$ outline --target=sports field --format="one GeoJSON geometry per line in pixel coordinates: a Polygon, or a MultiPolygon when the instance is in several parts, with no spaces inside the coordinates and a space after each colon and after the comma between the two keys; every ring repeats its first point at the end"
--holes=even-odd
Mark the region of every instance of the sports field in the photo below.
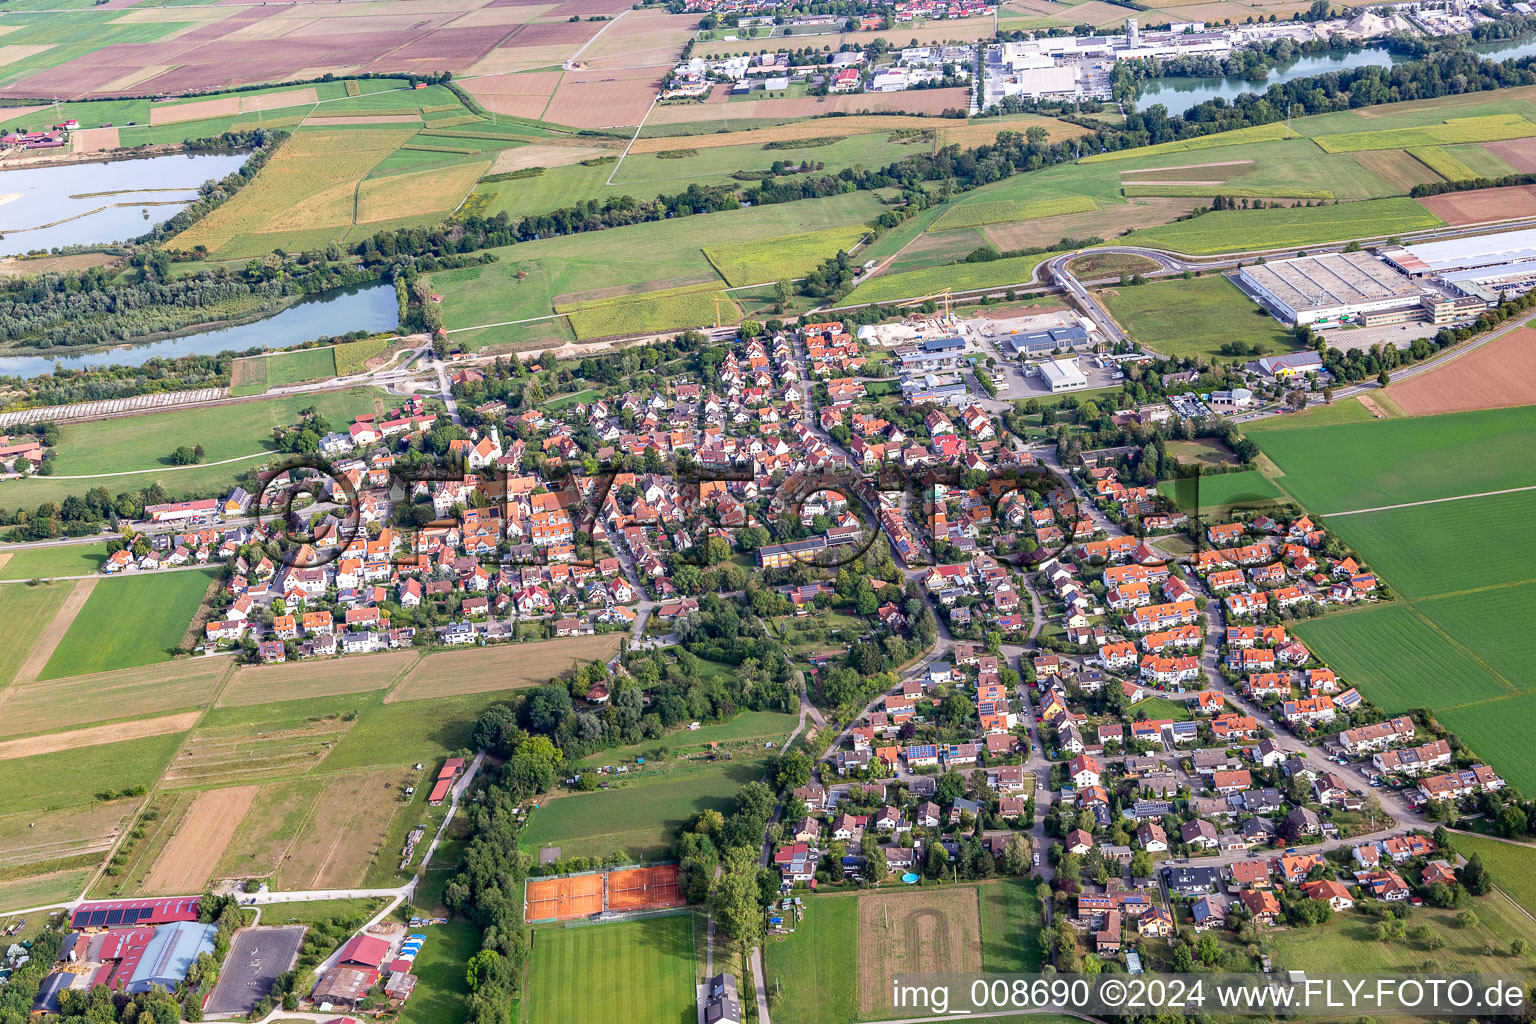
{"type": "Polygon", "coordinates": [[[167,661],[184,637],[215,573],[211,571],[170,571],[103,581],[91,594],[42,670],[40,679],[55,679],[167,661]]]}
{"type": "Polygon", "coordinates": [[[639,1024],[679,1024],[692,1019],[696,1008],[693,916],[685,913],[643,920],[590,926],[537,929],[534,933],[526,994],[519,1020],[529,1024],[558,1021],[562,1024],[607,1024],[618,1019],[639,1024]]]}
{"type": "Polygon", "coordinates": [[[1141,285],[1105,289],[1096,294],[1123,329],[1154,352],[1175,357],[1200,356],[1208,359],[1221,357],[1220,346],[1230,343],[1261,347],[1263,355],[1291,351],[1296,347],[1292,335],[1225,277],[1218,274],[1189,280],[1177,279],[1151,281],[1141,285]]]}

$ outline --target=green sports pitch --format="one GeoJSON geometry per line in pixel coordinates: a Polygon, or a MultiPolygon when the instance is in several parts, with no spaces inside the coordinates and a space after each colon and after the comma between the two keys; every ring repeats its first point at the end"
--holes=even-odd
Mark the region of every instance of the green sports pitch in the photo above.
{"type": "Polygon", "coordinates": [[[677,1024],[695,1019],[695,941],[692,914],[683,914],[610,924],[535,930],[526,997],[520,1019],[527,1024],[607,1024],[616,1020],[637,1024],[677,1024]]]}

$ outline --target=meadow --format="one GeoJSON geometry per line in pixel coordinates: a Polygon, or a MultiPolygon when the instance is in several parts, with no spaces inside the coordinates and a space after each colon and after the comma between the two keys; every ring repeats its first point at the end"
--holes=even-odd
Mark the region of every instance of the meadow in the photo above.
{"type": "Polygon", "coordinates": [[[526,994],[519,1019],[529,1024],[558,1021],[562,1024],[603,1024],[620,1019],[638,1024],[675,1024],[692,1019],[696,1008],[694,939],[691,914],[684,913],[620,923],[534,930],[526,994]]]}
{"type": "Polygon", "coordinates": [[[989,973],[1032,973],[1040,971],[1044,962],[1044,951],[1039,937],[1043,922],[1043,910],[1035,891],[1035,882],[1028,878],[1007,878],[996,882],[981,885],[978,889],[981,923],[983,970],[989,973]]]}
{"type": "Polygon", "coordinates": [[[495,691],[505,691],[546,683],[573,665],[612,658],[619,651],[620,635],[610,633],[586,637],[565,638],[514,645],[501,645],[478,649],[441,651],[428,655],[415,664],[385,698],[386,703],[495,691]]]}
{"type": "MultiPolygon", "coordinates": [[[[259,455],[275,450],[271,429],[296,423],[299,409],[314,407],[334,427],[344,427],[357,415],[374,411],[381,394],[360,388],[61,425],[55,476],[39,476],[6,483],[12,501],[31,507],[45,501],[57,502],[98,483],[114,494],[144,488],[157,482],[173,495],[227,489],[238,474],[254,466],[259,455]],[[178,445],[204,445],[204,465],[175,467],[170,457],[178,445]],[[65,478],[121,473],[91,483],[65,478]],[[248,457],[250,462],[217,463],[248,457]]],[[[0,567],[0,573],[13,579],[9,567],[0,567]]],[[[93,572],[94,567],[74,570],[71,574],[93,572]]]]}
{"type": "Polygon", "coordinates": [[[730,285],[737,287],[758,283],[802,278],[826,259],[836,256],[839,251],[848,251],[868,233],[863,227],[850,225],[751,242],[731,243],[703,248],[704,254],[730,285]]]}
{"type": "Polygon", "coordinates": [[[706,808],[728,812],[737,789],[762,775],[762,759],[742,755],[731,761],[708,763],[686,770],[658,772],[659,779],[647,779],[643,773],[603,791],[563,795],[549,800],[533,812],[520,837],[520,845],[532,852],[546,846],[560,846],[563,856],[582,855],[597,859],[616,852],[638,862],[662,856],[674,833],[688,817],[706,808]]]}
{"type": "Polygon", "coordinates": [[[712,743],[728,744],[751,740],[781,740],[794,730],[797,719],[795,715],[771,711],[743,711],[726,721],[701,726],[698,730],[677,729],[659,738],[627,746],[612,748],[592,754],[578,763],[587,766],[625,764],[641,757],[651,761],[667,756],[706,749],[712,743]]]}
{"type": "Polygon", "coordinates": [[[1520,843],[1513,843],[1457,831],[1452,835],[1456,853],[1469,858],[1474,854],[1479,855],[1498,886],[1518,905],[1530,914],[1536,914],[1536,846],[1520,843]]]}
{"type": "MultiPolygon", "coordinates": [[[[64,576],[83,576],[96,574],[107,556],[105,545],[88,543],[32,548],[0,554],[0,579],[17,581],[64,576]]],[[[32,479],[47,480],[46,476],[32,479]]]]}
{"type": "Polygon", "coordinates": [[[1006,200],[994,202],[981,202],[952,206],[926,229],[935,232],[957,228],[979,226],[1010,221],[1038,219],[1066,214],[1088,212],[1098,209],[1097,202],[1091,196],[1069,195],[1051,199],[1029,201],[1019,200],[1006,200]]]}
{"type": "Polygon", "coordinates": [[[1528,946],[1536,937],[1536,923],[1507,901],[1495,895],[1472,900],[1467,908],[1475,914],[1477,923],[1465,928],[1456,922],[1458,909],[1415,908],[1409,927],[1427,926],[1439,943],[1433,951],[1411,941],[1375,939],[1372,933],[1376,917],[1355,909],[1338,914],[1330,921],[1317,927],[1278,929],[1273,932],[1273,958],[1278,968],[1326,971],[1347,963],[1353,971],[1365,973],[1402,974],[1422,968],[1427,959],[1436,963],[1436,971],[1452,972],[1509,971],[1516,962],[1507,955],[1511,940],[1521,938],[1528,946]]]}
{"type": "Polygon", "coordinates": [[[0,738],[38,731],[38,723],[46,723],[45,728],[62,729],[122,718],[126,709],[136,716],[158,715],[207,705],[232,667],[230,659],[183,658],[177,661],[65,678],[40,680],[17,685],[0,699],[0,738]]]}
{"type": "Polygon", "coordinates": [[[1167,356],[1216,358],[1221,355],[1220,346],[1229,342],[1258,347],[1268,354],[1290,351],[1296,347],[1292,335],[1222,274],[1197,278],[1160,280],[1138,285],[1106,289],[1096,294],[1126,332],[1151,350],[1167,356]]]}
{"type": "Polygon", "coordinates": [[[1368,150],[1402,149],[1420,146],[1499,141],[1536,135],[1536,124],[1515,113],[1507,113],[1448,119],[1440,123],[1418,127],[1391,128],[1369,131],[1314,136],[1313,141],[1326,152],[1335,153],[1368,150]]]}
{"type": "Polygon", "coordinates": [[[275,353],[241,360],[255,365],[241,368],[235,372],[261,382],[260,390],[252,390],[247,393],[258,394],[276,387],[335,377],[337,371],[333,348],[325,347],[275,353]]]}
{"type": "Polygon", "coordinates": [[[1006,258],[987,262],[945,265],[926,269],[884,274],[857,286],[845,301],[850,303],[891,301],[937,293],[949,287],[957,292],[988,288],[1027,287],[1033,281],[1036,268],[1059,253],[1006,258]]]}
{"type": "Polygon", "coordinates": [[[859,1009],[857,984],[859,957],[859,897],[853,893],[808,898],[804,915],[792,935],[768,938],[764,946],[764,970],[773,1018],[786,1024],[845,1024],[857,1019],[859,1009]]]}
{"type": "Polygon", "coordinates": [[[1140,229],[1122,239],[1125,244],[1143,245],[1194,254],[1234,251],[1272,250],[1358,238],[1382,237],[1443,226],[1443,222],[1416,201],[1403,197],[1319,206],[1217,211],[1168,225],[1140,229]]]}
{"type": "Polygon", "coordinates": [[[1081,158],[1079,164],[1093,164],[1149,156],[1160,156],[1171,153],[1181,153],[1258,142],[1264,142],[1297,138],[1297,133],[1283,123],[1276,122],[1270,124],[1257,126],[1138,148],[1091,155],[1081,158]]]}
{"type": "Polygon", "coordinates": [[[480,934],[475,926],[466,921],[455,920],[428,930],[427,939],[411,970],[417,978],[416,988],[398,1018],[401,1024],[437,1024],[444,1022],[468,1019],[469,997],[465,965],[480,949],[480,934]]]}
{"type": "Polygon", "coordinates": [[[1267,478],[1256,470],[1200,476],[1196,488],[1194,480],[1169,480],[1158,484],[1160,493],[1175,500],[1188,511],[1205,516],[1226,515],[1232,510],[1270,505],[1282,497],[1278,488],[1267,478]]]}
{"type": "Polygon", "coordinates": [[[40,679],[55,679],[120,668],[128,668],[169,660],[186,632],[215,574],[212,570],[198,571],[177,571],[102,581],[89,597],[42,670],[40,679]]]}
{"type": "Polygon", "coordinates": [[[42,811],[90,802],[98,792],[118,792],[139,786],[151,787],[170,761],[182,739],[181,734],[169,734],[0,761],[0,815],[23,811],[42,811]]]}

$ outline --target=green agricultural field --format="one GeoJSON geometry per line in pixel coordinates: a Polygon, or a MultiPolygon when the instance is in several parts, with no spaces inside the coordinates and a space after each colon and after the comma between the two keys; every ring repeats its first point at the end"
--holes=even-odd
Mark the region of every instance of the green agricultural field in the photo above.
{"type": "Polygon", "coordinates": [[[336,375],[343,377],[363,372],[366,368],[366,361],[380,354],[392,343],[391,339],[383,337],[375,337],[336,346],[332,349],[336,375]]]}
{"type": "Polygon", "coordinates": [[[1052,199],[1029,201],[1010,200],[964,204],[950,208],[926,229],[933,232],[1014,221],[1038,219],[1066,214],[1088,212],[1098,209],[1098,203],[1090,196],[1068,195],[1052,199]]]}
{"type": "Polygon", "coordinates": [[[770,937],[764,944],[764,980],[770,996],[770,1010],[775,1021],[784,1024],[847,1024],[858,1017],[859,929],[858,895],[813,896],[807,900],[805,914],[793,934],[782,937],[770,937]]]}
{"type": "MultiPolygon", "coordinates": [[[[1536,664],[1536,630],[1509,627],[1513,623],[1536,623],[1536,581],[1528,580],[1516,586],[1500,587],[1491,580],[1488,588],[1415,602],[1415,607],[1440,631],[1453,637],[1476,655],[1493,672],[1527,692],[1536,691],[1536,678],[1530,667],[1536,664]]],[[[1529,553],[1526,549],[1524,572],[1531,572],[1529,553]]],[[[1495,557],[1483,560],[1485,564],[1499,559],[1495,557]]],[[[1530,523],[1529,508],[1524,521],[1530,523]]]]}
{"type": "Polygon", "coordinates": [[[94,575],[108,556],[104,544],[70,544],[51,547],[39,547],[9,552],[10,557],[0,567],[0,580],[29,580],[36,578],[94,575]]]}
{"type": "Polygon", "coordinates": [[[24,758],[0,760],[0,815],[23,811],[38,811],[91,802],[97,794],[109,791],[119,792],[139,786],[151,787],[170,761],[183,738],[183,734],[166,735],[66,750],[24,758]]]}
{"type": "Polygon", "coordinates": [[[1027,878],[1008,878],[995,883],[980,886],[978,892],[980,905],[983,969],[988,973],[1032,973],[1040,971],[1044,963],[1044,950],[1040,941],[1043,922],[1042,908],[1035,892],[1035,882],[1027,878]]]}
{"type": "Polygon", "coordinates": [[[695,1012],[695,941],[692,931],[692,915],[686,913],[628,922],[535,930],[526,993],[520,1018],[525,1024],[606,1024],[619,1020],[636,1024],[686,1024],[695,1012]]]}
{"type": "Polygon", "coordinates": [[[1436,718],[1498,772],[1513,786],[1524,792],[1536,791],[1536,767],[1530,759],[1530,745],[1522,739],[1529,728],[1536,723],[1536,694],[1525,693],[1503,699],[1436,710],[1436,718]]]}
{"type": "Polygon", "coordinates": [[[1272,199],[1288,198],[1306,200],[1331,200],[1337,197],[1332,190],[1302,187],[1272,186],[1235,186],[1221,185],[1207,186],[1140,184],[1127,183],[1122,190],[1126,197],[1199,197],[1219,195],[1231,198],[1249,198],[1272,199]]]}
{"type": "Polygon", "coordinates": [[[1207,516],[1225,514],[1228,510],[1268,505],[1283,497],[1278,488],[1258,471],[1246,471],[1200,476],[1196,492],[1194,481],[1170,480],[1159,484],[1160,493],[1177,501],[1188,511],[1195,512],[1198,498],[1198,513],[1207,516]]]}
{"type": "Polygon", "coordinates": [[[1536,135],[1536,124],[1517,114],[1509,113],[1449,119],[1441,123],[1414,128],[1399,128],[1314,136],[1313,141],[1326,152],[1335,153],[1375,150],[1403,149],[1422,146],[1499,141],[1536,135]]]}
{"type": "Polygon", "coordinates": [[[336,367],[333,348],[323,347],[295,351],[265,356],[267,385],[269,389],[281,386],[336,377],[336,367]]]}
{"type": "Polygon", "coordinates": [[[1409,148],[1407,152],[1437,174],[1449,181],[1453,181],[1476,178],[1478,174],[1457,156],[1443,148],[1435,146],[1409,148]]]}
{"type": "MultiPolygon", "coordinates": [[[[544,316],[554,311],[554,305],[623,297],[651,289],[671,289],[707,284],[719,287],[721,279],[700,248],[728,237],[734,242],[747,242],[842,225],[863,225],[873,220],[883,209],[878,194],[861,192],[805,201],[692,216],[518,244],[490,251],[499,257],[495,263],[432,274],[430,287],[444,295],[443,312],[446,326],[451,330],[544,316]]],[[[698,323],[714,323],[712,301],[709,318],[698,323]]]]}
{"type": "Polygon", "coordinates": [[[1358,909],[1342,912],[1325,924],[1309,928],[1276,929],[1272,934],[1273,956],[1276,967],[1316,972],[1334,970],[1347,963],[1354,972],[1399,975],[1419,970],[1427,959],[1436,962],[1437,970],[1452,973],[1509,971],[1516,962],[1507,955],[1511,940],[1520,938],[1529,946],[1536,938],[1536,925],[1509,902],[1492,895],[1472,900],[1467,908],[1477,916],[1477,923],[1467,928],[1456,924],[1457,909],[1440,909],[1427,906],[1415,908],[1409,927],[1427,926],[1438,941],[1433,950],[1405,940],[1378,941],[1371,935],[1377,918],[1358,909]],[[1483,951],[1491,947],[1491,956],[1483,951]]]}
{"type": "Polygon", "coordinates": [[[1444,226],[1443,222],[1412,198],[1389,198],[1316,207],[1295,207],[1254,210],[1216,211],[1173,224],[1137,230],[1120,241],[1154,247],[1195,254],[1237,251],[1272,250],[1358,238],[1373,238],[1444,226]]]}
{"type": "Polygon", "coordinates": [[[1255,435],[1281,430],[1342,425],[1375,421],[1376,417],[1356,399],[1351,398],[1327,404],[1311,405],[1304,412],[1271,416],[1244,424],[1244,432],[1255,435]]]}
{"type": "Polygon", "coordinates": [[[825,260],[836,256],[839,251],[848,251],[869,232],[863,227],[851,225],[757,241],[705,247],[704,254],[730,285],[738,287],[752,284],[804,277],[825,260]]]}
{"type": "Polygon", "coordinates": [[[1527,407],[1398,419],[1293,430],[1255,430],[1252,437],[1284,473],[1278,483],[1312,511],[1324,514],[1536,485],[1536,461],[1527,457],[1536,447],[1536,408],[1527,407]]]}
{"type": "Polygon", "coordinates": [[[1513,688],[1470,660],[1468,653],[1447,636],[1432,629],[1411,607],[1401,602],[1335,614],[1294,624],[1294,630],[1320,658],[1384,709],[1395,713],[1415,707],[1437,707],[1493,700],[1513,694],[1513,688]]]}
{"type": "Polygon", "coordinates": [[[1028,287],[1038,266],[1060,253],[1050,253],[1030,256],[1006,258],[988,262],[948,265],[878,276],[857,287],[845,300],[849,303],[894,301],[933,294],[950,287],[957,292],[987,288],[1028,287]]]}
{"type": "Polygon", "coordinates": [[[1295,138],[1298,134],[1282,122],[1275,123],[1202,136],[1191,139],[1158,144],[1151,146],[1090,155],[1081,159],[1079,164],[1090,164],[1151,156],[1158,156],[1258,142],[1265,142],[1295,138]]]}
{"type": "Polygon", "coordinates": [[[139,576],[101,581],[91,594],[47,662],[39,678],[54,679],[170,660],[172,650],[180,645],[216,571],[203,571],[165,571],[139,576]]]}
{"type": "Polygon", "coordinates": [[[1465,857],[1479,855],[1499,888],[1528,913],[1536,915],[1536,846],[1520,843],[1506,842],[1487,837],[1458,832],[1453,837],[1455,851],[1465,857]]]}
{"type": "Polygon", "coordinates": [[[1220,346],[1231,343],[1243,345],[1249,353],[1256,346],[1267,354],[1291,351],[1297,346],[1292,335],[1225,277],[1220,274],[1187,280],[1177,278],[1103,290],[1097,296],[1124,330],[1149,349],[1168,356],[1214,358],[1222,355],[1220,346]]]}
{"type": "Polygon", "coordinates": [[[534,812],[520,837],[522,847],[531,851],[550,845],[560,846],[564,856],[579,855],[600,858],[615,852],[637,861],[654,859],[664,853],[671,837],[687,818],[705,808],[728,812],[738,788],[762,775],[762,761],[744,755],[730,762],[706,763],[695,769],[659,772],[654,780],[640,776],[604,791],[566,795],[550,800],[534,812]]]}
{"type": "MultiPolygon", "coordinates": [[[[333,427],[344,427],[357,415],[375,411],[375,400],[383,401],[382,393],[362,388],[88,422],[61,424],[56,475],[6,482],[7,501],[32,508],[44,501],[62,502],[64,498],[100,484],[114,494],[142,489],[158,481],[172,496],[228,490],[236,475],[256,466],[261,455],[273,451],[272,428],[296,423],[299,410],[314,406],[333,427]],[[192,467],[174,467],[170,456],[177,446],[203,444],[206,462],[192,467]],[[100,475],[101,479],[65,479],[100,475]],[[230,459],[248,460],[216,465],[230,459]]],[[[10,571],[0,566],[0,576],[10,571]]]]}
{"type": "Polygon", "coordinates": [[[713,324],[739,323],[742,318],[742,311],[725,291],[711,286],[656,291],[555,307],[565,314],[578,340],[703,327],[713,324]]]}
{"type": "MultiPolygon", "coordinates": [[[[24,908],[68,901],[79,897],[91,872],[91,868],[77,868],[0,881],[0,907],[24,908]]],[[[35,921],[45,915],[31,915],[35,921]]],[[[23,935],[32,932],[30,928],[23,935]]]]}
{"type": "Polygon", "coordinates": [[[69,582],[35,587],[18,584],[0,586],[0,622],[5,626],[0,632],[0,692],[9,684],[32,650],[39,637],[53,619],[74,585],[69,582]]]}
{"type": "MultiPolygon", "coordinates": [[[[440,758],[469,746],[469,738],[477,717],[489,705],[509,698],[510,690],[373,706],[362,712],[358,720],[321,763],[320,770],[328,772],[364,767],[378,767],[440,758]]],[[[372,694],[359,694],[357,699],[371,701],[378,699],[372,694]]]]}

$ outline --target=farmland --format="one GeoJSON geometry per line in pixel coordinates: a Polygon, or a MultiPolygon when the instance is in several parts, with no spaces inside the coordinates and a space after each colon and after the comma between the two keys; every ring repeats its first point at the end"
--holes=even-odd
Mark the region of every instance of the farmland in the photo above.
{"type": "MultiPolygon", "coordinates": [[[[0,579],[11,580],[89,575],[96,573],[107,556],[104,545],[84,544],[74,544],[54,547],[39,547],[0,555],[0,579]]],[[[46,476],[32,479],[47,480],[46,476]]]]}
{"type": "Polygon", "coordinates": [[[1196,254],[1230,251],[1272,250],[1363,237],[1380,237],[1443,226],[1443,222],[1414,200],[1406,198],[1388,198],[1355,203],[1248,210],[1214,211],[1193,219],[1159,227],[1140,229],[1123,239],[1128,244],[1140,244],[1196,254]]]}
{"type": "Polygon", "coordinates": [[[68,583],[50,586],[32,586],[12,585],[0,587],[0,621],[7,625],[0,634],[0,690],[14,679],[18,670],[26,660],[38,638],[57,614],[71,588],[68,583]]]}
{"type": "Polygon", "coordinates": [[[1012,221],[1037,219],[1096,210],[1099,206],[1091,196],[1064,196],[1049,200],[1022,201],[1018,200],[967,204],[951,208],[930,225],[927,230],[935,232],[957,228],[979,226],[1012,221]]]}
{"type": "Polygon", "coordinates": [[[1536,125],[1517,113],[1448,119],[1441,123],[1412,128],[1391,128],[1382,130],[1314,136],[1313,141],[1326,152],[1335,153],[1369,150],[1403,149],[1412,147],[1498,141],[1536,135],[1536,125]]]}
{"type": "Polygon", "coordinates": [[[706,763],[684,770],[662,773],[655,782],[642,775],[606,791],[568,795],[550,800],[532,813],[519,841],[530,852],[549,845],[561,846],[563,856],[582,855],[598,859],[614,852],[636,861],[654,858],[664,852],[672,833],[690,816],[703,809],[729,810],[734,794],[744,783],[760,777],[762,762],[745,756],[729,762],[706,763]]]}
{"type": "Polygon", "coordinates": [[[592,300],[555,306],[558,312],[565,313],[578,340],[624,335],[640,334],[700,327],[718,323],[737,323],[742,317],[741,310],[726,292],[709,285],[644,292],[640,294],[592,300]]]}
{"type": "Polygon", "coordinates": [[[1007,258],[981,263],[957,264],[883,275],[872,279],[854,289],[848,298],[848,302],[882,302],[938,292],[947,287],[959,291],[996,287],[1002,288],[1018,284],[1027,285],[1032,281],[1037,267],[1057,254],[1050,254],[1007,258]]]}
{"type": "Polygon", "coordinates": [[[1197,488],[1193,480],[1164,481],[1159,486],[1159,491],[1177,501],[1188,511],[1206,515],[1225,515],[1231,510],[1269,505],[1281,497],[1280,490],[1259,472],[1251,470],[1200,476],[1197,488]]]}
{"type": "Polygon", "coordinates": [[[243,665],[236,670],[220,700],[220,706],[240,706],[355,693],[387,688],[404,672],[417,662],[419,655],[412,651],[398,651],[332,662],[320,660],[297,661],[275,666],[243,665]]]}
{"type": "Polygon", "coordinates": [[[1190,139],[1127,150],[1122,150],[1088,156],[1081,159],[1080,163],[1089,164],[1210,149],[1257,142],[1265,142],[1297,138],[1296,133],[1287,126],[1278,122],[1272,124],[1201,136],[1190,139]]]}
{"type": "Polygon", "coordinates": [[[503,690],[545,683],[574,664],[608,659],[618,652],[620,636],[613,634],[599,636],[566,638],[523,645],[491,647],[475,650],[437,652],[428,656],[415,665],[385,699],[385,703],[503,690]]]}
{"type": "Polygon", "coordinates": [[[151,785],[164,769],[182,739],[179,735],[172,734],[0,761],[0,815],[29,810],[46,810],[87,802],[97,793],[151,785]]]}
{"type": "Polygon", "coordinates": [[[696,1003],[694,945],[691,915],[685,913],[645,920],[571,928],[542,928],[534,931],[527,994],[520,1019],[527,1024],[554,1020],[569,1024],[600,1024],[619,1019],[642,1024],[675,1024],[693,1014],[696,1003]],[[592,984],[593,977],[603,979],[601,984],[592,984]]]}
{"type": "Polygon", "coordinates": [[[0,694],[0,736],[19,735],[34,731],[43,721],[56,730],[119,718],[126,707],[141,715],[151,715],[203,706],[213,698],[231,666],[223,661],[187,658],[179,661],[20,684],[0,694]]]}
{"type": "Polygon", "coordinates": [[[866,233],[862,227],[847,226],[768,239],[760,242],[738,243],[707,247],[703,250],[705,255],[730,285],[736,286],[803,277],[824,260],[851,249],[866,233]]]}
{"type": "Polygon", "coordinates": [[[1389,387],[1386,395],[1409,415],[1433,415],[1536,403],[1536,331],[1521,327],[1431,370],[1389,387]]]}
{"type": "Polygon", "coordinates": [[[187,632],[188,624],[200,605],[214,575],[208,571],[176,571],[103,582],[92,594],[46,664],[39,678],[55,679],[118,668],[128,668],[168,660],[187,632]]]}
{"type": "Polygon", "coordinates": [[[259,394],[276,387],[336,376],[336,367],[332,348],[314,348],[245,358],[233,371],[232,388],[236,393],[259,394]]]}
{"type": "Polygon", "coordinates": [[[1265,354],[1290,351],[1296,346],[1291,334],[1221,274],[1189,280],[1176,279],[1155,281],[1140,285],[1107,289],[1098,294],[1102,302],[1125,330],[1151,350],[1174,357],[1197,356],[1212,358],[1220,354],[1220,346],[1231,342],[1260,349],[1265,354]]]}

